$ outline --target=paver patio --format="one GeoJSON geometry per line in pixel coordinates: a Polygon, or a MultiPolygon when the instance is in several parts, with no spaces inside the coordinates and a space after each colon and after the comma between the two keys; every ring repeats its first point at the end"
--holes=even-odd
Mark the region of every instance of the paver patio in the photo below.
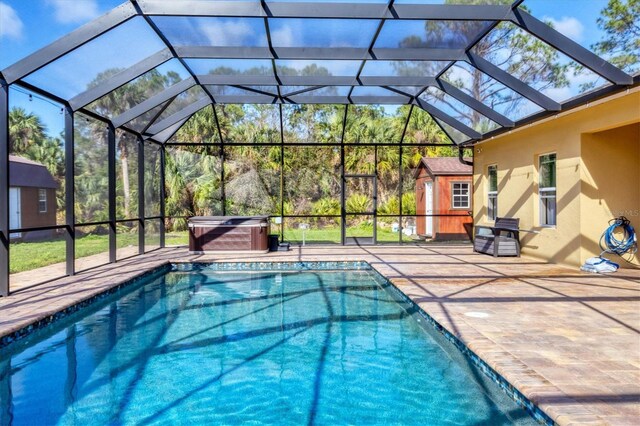
{"type": "MultiPolygon", "coordinates": [[[[456,336],[559,424],[597,424],[632,425],[640,423],[640,270],[623,270],[608,276],[590,275],[565,267],[547,264],[531,258],[494,258],[473,253],[469,245],[431,245],[423,246],[330,247],[326,246],[311,246],[262,255],[189,255],[185,248],[167,248],[40,285],[24,288],[5,298],[0,298],[0,336],[8,333],[169,261],[260,261],[365,260],[385,276],[437,321],[456,336]]],[[[46,278],[44,269],[38,272],[40,280],[46,278]]],[[[14,277],[14,289],[21,286],[14,277]]]]}

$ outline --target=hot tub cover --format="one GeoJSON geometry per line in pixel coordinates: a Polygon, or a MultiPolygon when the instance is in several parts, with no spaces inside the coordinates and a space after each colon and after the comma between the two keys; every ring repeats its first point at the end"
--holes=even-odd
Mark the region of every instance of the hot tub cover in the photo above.
{"type": "Polygon", "coordinates": [[[269,216],[265,215],[263,216],[197,216],[189,218],[189,226],[193,227],[208,226],[221,226],[225,225],[240,226],[247,226],[266,225],[268,222],[269,216]]]}

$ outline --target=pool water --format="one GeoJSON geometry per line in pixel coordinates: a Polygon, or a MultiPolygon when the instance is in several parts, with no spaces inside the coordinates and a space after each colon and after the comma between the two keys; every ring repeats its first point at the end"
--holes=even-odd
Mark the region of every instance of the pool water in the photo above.
{"type": "Polygon", "coordinates": [[[419,314],[371,271],[221,272],[204,271],[170,272],[128,289],[0,351],[0,424],[53,424],[74,425],[125,424],[270,424],[377,425],[446,424],[473,425],[536,424],[532,418],[509,398],[419,314]]]}

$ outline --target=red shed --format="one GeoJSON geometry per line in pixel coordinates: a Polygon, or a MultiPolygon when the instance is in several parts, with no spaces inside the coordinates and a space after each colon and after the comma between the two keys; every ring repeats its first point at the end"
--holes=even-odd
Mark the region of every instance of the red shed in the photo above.
{"type": "Polygon", "coordinates": [[[472,218],[469,213],[472,209],[472,166],[461,163],[457,157],[443,157],[431,158],[423,157],[414,173],[416,181],[416,215],[435,215],[431,217],[417,217],[417,235],[438,240],[468,239],[469,235],[466,229],[471,226],[472,218]],[[438,215],[456,215],[447,217],[438,215]]]}

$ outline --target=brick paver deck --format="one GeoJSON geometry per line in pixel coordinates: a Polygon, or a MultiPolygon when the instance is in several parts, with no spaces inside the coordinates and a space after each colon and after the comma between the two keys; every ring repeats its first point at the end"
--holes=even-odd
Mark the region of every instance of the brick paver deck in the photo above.
{"type": "MultiPolygon", "coordinates": [[[[168,261],[355,260],[368,261],[441,324],[454,334],[559,424],[599,424],[640,425],[640,270],[623,270],[608,276],[590,275],[571,269],[526,258],[494,258],[473,253],[469,245],[435,245],[431,246],[317,247],[296,248],[291,251],[261,255],[216,255],[190,256],[184,248],[165,249],[34,287],[24,288],[6,298],[0,298],[0,336],[10,332],[168,261]]],[[[39,278],[46,279],[47,269],[38,270],[39,278]]],[[[14,289],[22,286],[14,276],[14,289]]]]}

